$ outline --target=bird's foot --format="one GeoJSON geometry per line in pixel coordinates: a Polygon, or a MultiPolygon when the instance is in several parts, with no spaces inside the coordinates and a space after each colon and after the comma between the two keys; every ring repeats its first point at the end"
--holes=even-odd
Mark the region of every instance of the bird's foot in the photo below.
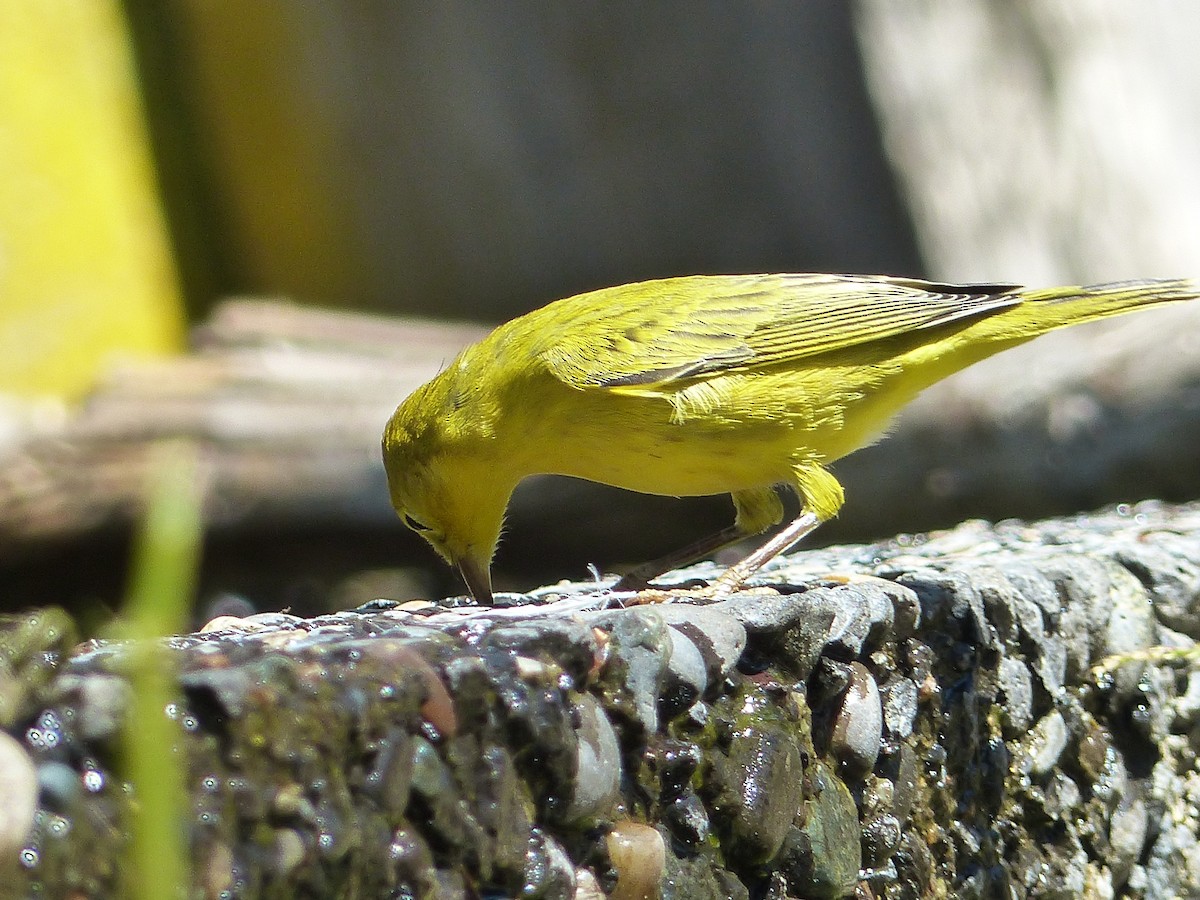
{"type": "MultiPolygon", "coordinates": [[[[734,565],[709,582],[695,581],[666,585],[650,584],[643,580],[624,576],[604,593],[611,595],[612,602],[625,606],[634,606],[683,600],[695,602],[710,603],[726,599],[739,592],[749,590],[774,592],[769,586],[747,588],[746,582],[755,570],[745,571],[741,565],[734,565]]],[[[893,583],[873,576],[854,573],[830,573],[817,576],[812,580],[826,581],[841,584],[876,582],[889,585],[893,583]]]]}
{"type": "Polygon", "coordinates": [[[706,594],[709,588],[702,580],[683,579],[676,583],[662,584],[652,584],[654,576],[648,579],[638,575],[636,571],[621,576],[606,592],[614,595],[613,600],[623,605],[641,605],[664,602],[679,598],[707,599],[706,594]]]}
{"type": "Polygon", "coordinates": [[[828,582],[841,585],[862,584],[877,584],[881,586],[895,587],[895,582],[877,576],[861,573],[828,572],[814,576],[814,580],[828,582]]]}
{"type": "Polygon", "coordinates": [[[686,587],[651,587],[637,591],[627,598],[623,598],[623,603],[628,606],[642,605],[678,601],[709,603],[726,599],[741,589],[740,585],[723,584],[719,578],[710,583],[686,587]]]}
{"type": "Polygon", "coordinates": [[[625,605],[632,606],[672,602],[677,600],[690,601],[709,601],[717,599],[711,592],[711,587],[697,587],[693,588],[649,588],[636,592],[632,597],[625,601],[625,605]]]}
{"type": "Polygon", "coordinates": [[[621,593],[628,592],[638,592],[646,590],[650,588],[649,580],[637,577],[636,573],[632,572],[621,576],[611,588],[613,592],[621,593]]]}

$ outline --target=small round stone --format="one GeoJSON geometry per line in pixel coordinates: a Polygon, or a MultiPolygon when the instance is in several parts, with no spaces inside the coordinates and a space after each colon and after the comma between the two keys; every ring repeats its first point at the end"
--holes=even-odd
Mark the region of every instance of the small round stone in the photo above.
{"type": "Polygon", "coordinates": [[[529,897],[571,897],[575,895],[577,884],[575,869],[565,849],[552,837],[540,828],[534,827],[530,831],[527,843],[521,895],[529,897]]]}
{"type": "Polygon", "coordinates": [[[871,869],[879,869],[888,864],[899,846],[901,837],[901,827],[899,822],[894,816],[884,815],[871,821],[864,826],[862,836],[863,851],[864,855],[863,864],[871,869]]]}
{"type": "Polygon", "coordinates": [[[857,808],[848,788],[818,759],[809,771],[813,794],[805,801],[801,826],[790,830],[781,855],[781,866],[793,895],[818,898],[842,897],[854,890],[862,864],[860,830],[857,808]]]}
{"type": "Polygon", "coordinates": [[[1026,749],[1029,755],[1030,770],[1036,775],[1044,775],[1053,769],[1067,746],[1069,735],[1066,723],[1061,713],[1057,710],[1053,710],[1039,721],[1030,733],[1026,749]]]}
{"type": "Polygon", "coordinates": [[[29,834],[37,807],[37,772],[32,761],[21,744],[5,732],[0,731],[0,852],[9,857],[20,848],[29,834]]]}
{"type": "Polygon", "coordinates": [[[738,801],[731,824],[733,846],[731,851],[744,860],[765,862],[777,854],[803,798],[803,762],[799,749],[791,735],[779,730],[772,721],[763,726],[749,725],[738,730],[732,739],[728,756],[738,801]]]}
{"type": "Polygon", "coordinates": [[[618,875],[617,886],[609,895],[610,900],[636,900],[660,896],[660,885],[666,865],[666,852],[664,840],[657,830],[651,826],[627,820],[615,824],[607,839],[607,847],[610,860],[618,875]]]}
{"type": "Polygon", "coordinates": [[[670,830],[675,839],[688,846],[697,846],[707,839],[710,828],[709,818],[703,803],[695,793],[689,791],[673,800],[663,813],[664,822],[670,830]]]}
{"type": "Polygon", "coordinates": [[[918,706],[918,689],[916,683],[909,678],[894,677],[881,689],[884,723],[890,735],[903,740],[911,735],[916,718],[918,706]]]}
{"type": "Polygon", "coordinates": [[[568,821],[576,821],[589,818],[607,809],[616,797],[622,771],[620,749],[615,731],[598,701],[586,693],[578,698],[576,705],[579,720],[576,764],[574,774],[574,790],[567,812],[568,821]]]}
{"type": "Polygon", "coordinates": [[[841,707],[835,717],[831,739],[831,748],[848,772],[859,776],[872,770],[879,755],[883,728],[883,712],[879,689],[873,676],[860,662],[850,664],[851,675],[849,684],[843,698],[841,707]]]}

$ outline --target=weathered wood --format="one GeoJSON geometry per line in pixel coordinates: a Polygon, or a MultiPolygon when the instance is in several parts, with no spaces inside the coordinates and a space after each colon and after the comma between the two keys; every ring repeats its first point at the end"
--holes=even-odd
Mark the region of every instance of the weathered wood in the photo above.
{"type": "Polygon", "coordinates": [[[196,348],[185,357],[118,367],[83,406],[54,433],[35,435],[0,458],[0,557],[27,542],[124,522],[137,511],[151,448],[162,439],[189,439],[200,445],[208,476],[206,514],[212,527],[312,516],[367,521],[385,514],[386,498],[372,496],[380,485],[379,440],[383,423],[400,398],[431,376],[466,344],[487,332],[483,327],[338,313],[258,301],[238,301],[225,304],[197,334],[196,348]]]}

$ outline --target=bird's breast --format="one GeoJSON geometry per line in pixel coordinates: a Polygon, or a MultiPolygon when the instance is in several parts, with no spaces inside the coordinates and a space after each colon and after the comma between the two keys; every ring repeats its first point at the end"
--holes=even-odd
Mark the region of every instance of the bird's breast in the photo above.
{"type": "Polygon", "coordinates": [[[677,496],[708,495],[773,484],[788,479],[791,437],[781,421],[735,422],[711,412],[704,417],[680,418],[673,403],[665,396],[640,396],[605,390],[571,391],[567,395],[528,411],[523,438],[529,474],[552,473],[578,477],[644,493],[677,496]]]}

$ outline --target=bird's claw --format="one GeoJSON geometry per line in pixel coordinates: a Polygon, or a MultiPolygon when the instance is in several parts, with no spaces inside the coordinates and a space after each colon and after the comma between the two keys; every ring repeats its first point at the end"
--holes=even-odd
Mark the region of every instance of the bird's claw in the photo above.
{"type": "Polygon", "coordinates": [[[895,588],[895,582],[876,576],[864,573],[829,572],[816,575],[814,580],[830,582],[841,585],[864,584],[875,584],[895,588]]]}

